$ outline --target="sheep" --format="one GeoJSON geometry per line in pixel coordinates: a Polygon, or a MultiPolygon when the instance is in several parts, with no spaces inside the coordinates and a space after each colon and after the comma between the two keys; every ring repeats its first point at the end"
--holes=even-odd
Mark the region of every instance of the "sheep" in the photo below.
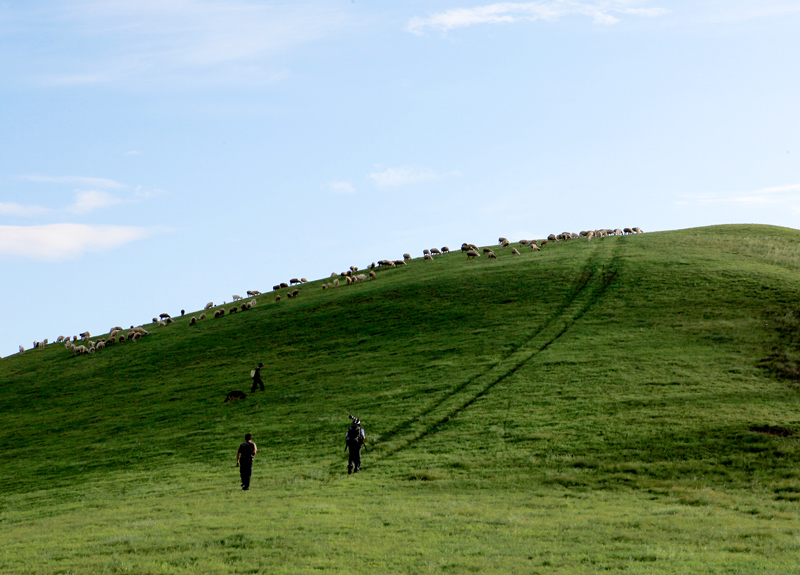
{"type": "Polygon", "coordinates": [[[351,265],[349,269],[350,269],[351,272],[355,272],[358,271],[359,268],[351,265]]]}
{"type": "Polygon", "coordinates": [[[59,335],[56,341],[56,343],[60,343],[64,340],[64,336],[63,335],[59,335]]]}
{"type": "Polygon", "coordinates": [[[376,279],[376,273],[374,271],[370,271],[369,273],[369,277],[372,279],[376,279]]]}
{"type": "Polygon", "coordinates": [[[151,323],[157,323],[159,321],[157,317],[156,319],[155,317],[153,318],[152,319],[151,323]]]}
{"type": "Polygon", "coordinates": [[[594,236],[595,238],[595,232],[593,231],[588,231],[586,236],[587,240],[588,241],[590,241],[594,236]]]}
{"type": "Polygon", "coordinates": [[[262,292],[255,290],[248,290],[247,293],[248,297],[254,297],[262,294],[260,293],[262,292]]]}
{"type": "Polygon", "coordinates": [[[286,296],[288,299],[292,299],[294,297],[292,293],[290,292],[286,294],[286,296]]]}
{"type": "Polygon", "coordinates": [[[432,255],[430,254],[425,254],[423,258],[424,260],[429,261],[433,261],[434,259],[432,255]]]}
{"type": "Polygon", "coordinates": [[[508,240],[507,239],[503,237],[499,237],[498,240],[498,244],[503,244],[504,242],[508,242],[508,240]]]}
{"type": "Polygon", "coordinates": [[[120,331],[123,329],[121,326],[114,326],[111,331],[115,330],[120,331]]]}
{"type": "Polygon", "coordinates": [[[550,234],[547,239],[554,242],[558,241],[555,235],[556,234],[550,234]]]}
{"type": "Polygon", "coordinates": [[[204,320],[206,319],[206,315],[207,314],[203,313],[199,316],[199,320],[204,320]]]}
{"type": "Polygon", "coordinates": [[[160,319],[164,320],[171,317],[170,314],[166,313],[162,313],[159,315],[160,319]]]}
{"type": "Polygon", "coordinates": [[[23,353],[25,352],[25,348],[21,345],[19,345],[19,353],[23,353]]]}
{"type": "Polygon", "coordinates": [[[512,248],[512,255],[521,255],[520,253],[516,248],[512,248]]]}
{"type": "Polygon", "coordinates": [[[225,312],[225,310],[223,309],[219,309],[215,311],[214,316],[215,319],[220,317],[224,316],[225,312]]]}
{"type": "Polygon", "coordinates": [[[166,322],[163,321],[159,321],[158,324],[159,327],[165,327],[167,325],[166,322]]]}
{"type": "Polygon", "coordinates": [[[530,248],[531,250],[540,251],[540,248],[535,242],[530,244],[530,248]]]}
{"type": "Polygon", "coordinates": [[[632,232],[635,233],[644,233],[642,229],[638,227],[634,227],[633,229],[632,227],[632,232]]]}
{"type": "Polygon", "coordinates": [[[476,251],[478,251],[479,248],[474,244],[468,244],[470,248],[476,251]]]}
{"type": "Polygon", "coordinates": [[[308,282],[307,278],[300,278],[301,283],[308,283],[308,282]]]}
{"type": "Polygon", "coordinates": [[[510,243],[508,240],[504,240],[504,241],[500,243],[501,248],[504,248],[510,245],[510,243]]]}
{"type": "Polygon", "coordinates": [[[351,285],[352,283],[352,278],[349,276],[347,276],[346,279],[346,283],[347,285],[351,285]]]}
{"type": "Polygon", "coordinates": [[[430,255],[431,253],[429,249],[424,249],[423,251],[423,255],[430,255]]]}
{"type": "Polygon", "coordinates": [[[625,235],[634,233],[633,232],[633,230],[631,228],[627,227],[625,229],[624,227],[623,234],[625,235]]]}
{"type": "Polygon", "coordinates": [[[618,228],[613,231],[613,235],[615,236],[619,235],[623,235],[623,230],[618,228]]]}
{"type": "Polygon", "coordinates": [[[190,326],[195,326],[197,323],[197,318],[194,316],[192,316],[189,323],[190,326]]]}
{"type": "Polygon", "coordinates": [[[483,248],[483,250],[482,250],[484,254],[489,253],[493,253],[493,251],[492,249],[487,247],[488,248],[483,248]]]}
{"type": "Polygon", "coordinates": [[[84,340],[88,340],[90,337],[90,332],[88,331],[86,331],[78,335],[84,340]]]}
{"type": "Polygon", "coordinates": [[[280,285],[274,285],[273,287],[273,291],[276,291],[282,288],[281,287],[280,285]]]}
{"type": "Polygon", "coordinates": [[[526,239],[520,239],[519,242],[520,245],[526,245],[530,242],[526,239]]]}
{"type": "Polygon", "coordinates": [[[81,354],[85,354],[89,353],[89,352],[88,348],[84,345],[80,345],[82,346],[75,346],[73,350],[76,354],[80,355],[81,354]]]}
{"type": "Polygon", "coordinates": [[[373,262],[368,266],[368,269],[374,269],[376,268],[376,264],[377,263],[373,262]]]}
{"type": "Polygon", "coordinates": [[[280,284],[280,288],[287,288],[290,286],[284,282],[281,282],[280,284]]]}
{"type": "Polygon", "coordinates": [[[359,281],[366,281],[367,279],[367,275],[363,274],[360,274],[355,278],[359,281]]]}
{"type": "Polygon", "coordinates": [[[169,316],[166,320],[166,323],[169,324],[174,323],[174,320],[170,317],[169,316]]]}
{"type": "Polygon", "coordinates": [[[339,287],[339,280],[337,277],[333,282],[334,287],[339,287]]]}
{"type": "Polygon", "coordinates": [[[441,255],[441,251],[437,248],[432,248],[430,251],[431,255],[441,255]]]}
{"type": "Polygon", "coordinates": [[[548,244],[549,240],[542,240],[541,244],[540,244],[542,248],[548,244]]]}
{"type": "Polygon", "coordinates": [[[254,300],[251,300],[250,304],[249,304],[251,308],[256,306],[258,304],[258,300],[256,299],[252,299],[254,300]]]}
{"type": "Polygon", "coordinates": [[[461,247],[461,251],[464,252],[466,252],[470,250],[470,245],[465,242],[466,243],[462,243],[461,247]]]}
{"type": "Polygon", "coordinates": [[[481,257],[480,253],[477,252],[477,251],[470,249],[466,254],[468,258],[468,259],[477,257],[481,257]]]}
{"type": "Polygon", "coordinates": [[[234,294],[232,297],[232,301],[237,301],[243,299],[242,296],[234,294]]]}
{"type": "Polygon", "coordinates": [[[492,259],[497,259],[497,257],[495,253],[494,252],[490,252],[488,255],[489,258],[492,259]]]}
{"type": "Polygon", "coordinates": [[[297,297],[299,295],[300,291],[298,289],[294,289],[292,292],[292,296],[295,297],[297,297]]]}
{"type": "Polygon", "coordinates": [[[281,296],[280,295],[276,295],[275,300],[277,302],[279,302],[281,300],[281,296]]]}
{"type": "Polygon", "coordinates": [[[322,287],[323,290],[326,290],[328,288],[327,284],[323,283],[321,287],[322,287]]]}
{"type": "Polygon", "coordinates": [[[96,345],[96,349],[104,349],[106,346],[105,342],[103,341],[99,341],[96,345]]]}
{"type": "Polygon", "coordinates": [[[442,254],[451,252],[447,246],[443,246],[441,249],[442,254]]]}
{"type": "Polygon", "coordinates": [[[404,253],[403,256],[404,260],[411,260],[412,258],[412,256],[408,253],[404,253]]]}
{"type": "Polygon", "coordinates": [[[239,311],[237,306],[232,306],[228,311],[229,314],[237,313],[239,311]]]}
{"type": "Polygon", "coordinates": [[[401,265],[406,266],[407,264],[405,260],[397,260],[393,262],[394,266],[399,266],[401,265]]]}
{"type": "Polygon", "coordinates": [[[297,278],[291,278],[289,282],[290,285],[300,284],[301,282],[301,280],[297,278]]]}

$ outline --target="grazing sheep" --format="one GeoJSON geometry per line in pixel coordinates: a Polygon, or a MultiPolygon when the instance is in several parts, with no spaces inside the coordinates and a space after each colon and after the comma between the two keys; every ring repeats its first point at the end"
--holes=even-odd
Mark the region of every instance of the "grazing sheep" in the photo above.
{"type": "Polygon", "coordinates": [[[478,251],[479,248],[474,244],[469,244],[469,247],[474,250],[477,251],[478,251]]]}
{"type": "Polygon", "coordinates": [[[633,229],[632,227],[632,232],[635,233],[644,233],[642,229],[638,227],[634,227],[633,229]]]}
{"type": "Polygon", "coordinates": [[[21,345],[19,345],[19,353],[23,353],[25,352],[25,348],[21,345]]]}
{"type": "Polygon", "coordinates": [[[431,253],[429,249],[424,249],[423,251],[423,255],[430,255],[431,253]]]}
{"type": "Polygon", "coordinates": [[[510,242],[507,240],[504,241],[500,243],[501,248],[504,248],[510,245],[510,242]]]}
{"type": "Polygon", "coordinates": [[[360,274],[355,278],[359,281],[366,281],[367,279],[367,275],[363,274],[360,274]]]}
{"type": "Polygon", "coordinates": [[[237,313],[239,310],[237,306],[232,306],[228,311],[229,314],[237,313]]]}
{"type": "Polygon", "coordinates": [[[554,242],[558,241],[555,235],[556,234],[550,234],[547,239],[554,242]]]}
{"type": "Polygon", "coordinates": [[[369,277],[372,279],[376,279],[376,272],[372,271],[369,272],[369,277]]]}
{"type": "Polygon", "coordinates": [[[623,230],[618,228],[613,231],[613,235],[615,236],[619,235],[623,235],[623,230]]]}
{"type": "Polygon", "coordinates": [[[247,395],[244,392],[236,390],[238,391],[232,391],[228,393],[224,402],[227,402],[235,400],[246,399],[247,395]]]}
{"type": "Polygon", "coordinates": [[[291,278],[289,284],[291,285],[300,284],[301,282],[301,280],[297,278],[291,278]]]}
{"type": "Polygon", "coordinates": [[[237,301],[243,299],[242,296],[234,294],[232,297],[232,301],[237,301]]]}
{"type": "Polygon", "coordinates": [[[465,242],[466,243],[462,243],[461,247],[461,251],[464,252],[466,252],[470,250],[470,245],[465,242]]]}
{"type": "Polygon", "coordinates": [[[526,245],[530,242],[526,239],[520,239],[519,242],[520,245],[526,245]]]}
{"type": "Polygon", "coordinates": [[[321,287],[322,287],[323,291],[324,290],[328,288],[327,284],[323,283],[321,287]]]}
{"type": "Polygon", "coordinates": [[[281,282],[280,284],[280,288],[287,288],[290,286],[284,282],[281,282]]]}
{"type": "Polygon", "coordinates": [[[488,255],[489,258],[492,259],[497,259],[497,257],[495,253],[494,252],[490,252],[488,255]]]}
{"type": "Polygon", "coordinates": [[[493,251],[492,249],[487,247],[488,248],[483,248],[483,250],[482,250],[484,254],[489,253],[493,253],[493,251]]]}
{"type": "Polygon", "coordinates": [[[404,260],[411,260],[412,258],[412,256],[408,253],[404,253],[403,256],[404,260]]]}
{"type": "Polygon", "coordinates": [[[163,320],[171,317],[170,314],[166,313],[163,313],[158,316],[163,320]]]}
{"type": "Polygon", "coordinates": [[[207,314],[203,313],[199,316],[199,320],[204,320],[206,319],[206,315],[207,314]]]}
{"type": "Polygon", "coordinates": [[[466,254],[468,258],[468,259],[477,257],[481,257],[480,253],[479,253],[476,251],[471,249],[469,250],[468,250],[466,254]]]}
{"type": "Polygon", "coordinates": [[[437,248],[432,248],[430,251],[431,255],[441,255],[441,251],[437,248]]]}
{"type": "Polygon", "coordinates": [[[158,318],[152,318],[151,324],[152,323],[156,323],[158,322],[158,318]]]}
{"type": "Polygon", "coordinates": [[[286,296],[288,299],[292,299],[294,297],[292,293],[290,292],[286,294],[286,296]]]}
{"type": "Polygon", "coordinates": [[[352,283],[352,279],[349,275],[348,277],[347,275],[346,280],[347,285],[351,285],[352,283]]]}
{"type": "Polygon", "coordinates": [[[173,323],[175,321],[170,317],[166,319],[166,323],[169,324],[173,323]]]}
{"type": "Polygon", "coordinates": [[[503,237],[499,237],[498,239],[498,243],[501,244],[505,243],[503,242],[508,242],[508,240],[507,239],[503,237]]]}
{"type": "Polygon", "coordinates": [[[308,283],[308,280],[305,278],[300,278],[301,283],[308,283]]]}
{"type": "Polygon", "coordinates": [[[512,255],[521,255],[520,253],[516,248],[512,248],[512,255]]]}
{"type": "Polygon", "coordinates": [[[295,297],[297,297],[299,294],[300,293],[298,289],[294,289],[292,292],[292,296],[295,297]]]}
{"type": "Polygon", "coordinates": [[[252,299],[254,300],[251,300],[250,304],[249,304],[251,308],[256,306],[257,304],[258,306],[258,300],[256,299],[252,299]]]}
{"type": "Polygon", "coordinates": [[[103,341],[99,341],[96,345],[96,349],[104,349],[106,346],[105,342],[103,341]]]}
{"type": "Polygon", "coordinates": [[[88,331],[82,332],[84,333],[79,334],[82,339],[87,340],[90,338],[90,332],[88,331]]]}
{"type": "Polygon", "coordinates": [[[626,227],[625,229],[624,227],[623,234],[625,235],[634,233],[632,232],[634,231],[630,228],[626,227]]]}
{"type": "Polygon", "coordinates": [[[213,302],[209,302],[205,305],[204,310],[207,310],[213,307],[215,307],[214,306],[213,302]]]}
{"type": "Polygon", "coordinates": [[[194,316],[192,316],[190,320],[189,326],[193,326],[197,324],[197,318],[194,316]]]}
{"type": "Polygon", "coordinates": [[[274,285],[273,287],[273,291],[276,291],[282,288],[281,287],[280,285],[274,285]]]}
{"type": "Polygon", "coordinates": [[[337,278],[335,279],[334,279],[333,283],[335,287],[339,287],[339,279],[337,278]]]}
{"type": "Polygon", "coordinates": [[[377,263],[373,262],[368,266],[368,269],[375,269],[377,263]]]}
{"type": "Polygon", "coordinates": [[[277,302],[279,302],[281,300],[281,296],[280,295],[276,295],[275,300],[277,302]]]}
{"type": "Polygon", "coordinates": [[[89,353],[89,352],[88,348],[84,345],[80,345],[82,346],[77,346],[73,348],[73,350],[76,354],[80,355],[81,354],[85,354],[89,353]]]}
{"type": "Polygon", "coordinates": [[[450,251],[448,247],[447,246],[443,246],[441,249],[441,251],[444,255],[444,253],[449,253],[450,251]]]}
{"type": "Polygon", "coordinates": [[[540,245],[542,246],[540,247],[543,247],[547,245],[549,241],[550,240],[543,240],[540,245]]]}
{"type": "Polygon", "coordinates": [[[399,266],[401,265],[406,266],[407,264],[405,260],[397,260],[393,262],[394,266],[399,266]]]}
{"type": "Polygon", "coordinates": [[[430,254],[425,254],[423,257],[424,260],[429,261],[433,261],[434,259],[432,255],[430,254]]]}
{"type": "Polygon", "coordinates": [[[162,320],[158,322],[158,326],[161,327],[163,327],[167,325],[165,321],[162,320]]]}
{"type": "Polygon", "coordinates": [[[64,340],[64,336],[61,335],[57,337],[56,343],[60,343],[64,340]]]}
{"type": "Polygon", "coordinates": [[[214,318],[218,318],[224,316],[225,312],[225,310],[223,309],[217,309],[214,314],[214,318]]]}
{"type": "Polygon", "coordinates": [[[540,247],[535,243],[531,243],[530,246],[530,248],[531,250],[540,251],[540,247]]]}

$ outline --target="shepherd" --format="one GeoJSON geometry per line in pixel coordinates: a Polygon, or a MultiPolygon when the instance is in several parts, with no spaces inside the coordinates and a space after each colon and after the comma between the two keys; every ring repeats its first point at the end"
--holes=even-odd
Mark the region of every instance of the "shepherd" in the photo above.
{"type": "Polygon", "coordinates": [[[349,450],[348,474],[359,472],[361,463],[361,449],[365,441],[365,433],[361,425],[361,420],[349,414],[349,416],[352,422],[346,434],[346,443],[345,450],[349,450]]]}
{"type": "Polygon", "coordinates": [[[251,371],[251,377],[253,381],[251,393],[255,392],[259,386],[261,391],[265,390],[264,384],[260,376],[260,369],[265,365],[260,361],[257,367],[251,371]]]}

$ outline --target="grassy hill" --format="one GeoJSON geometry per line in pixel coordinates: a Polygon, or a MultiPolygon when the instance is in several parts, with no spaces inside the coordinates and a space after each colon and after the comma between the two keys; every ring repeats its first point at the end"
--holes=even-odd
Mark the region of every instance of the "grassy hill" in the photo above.
{"type": "Polygon", "coordinates": [[[563,242],[517,256],[495,247],[499,260],[468,260],[459,252],[378,272],[377,280],[322,290],[326,278],[301,285],[298,297],[277,302],[267,293],[252,310],[188,325],[191,312],[166,327],[144,326],[151,335],[80,357],[56,344],[0,360],[0,524],[0,573],[458,573],[491,571],[497,573],[793,573],[800,553],[800,307],[800,232],[793,229],[738,225],[563,242]],[[362,474],[347,477],[343,438],[350,412],[362,417],[368,438],[362,474]],[[234,450],[248,430],[259,446],[251,492],[239,491],[234,450]],[[250,390],[249,370],[261,360],[266,389],[238,402],[222,402],[229,390],[250,390]]]}

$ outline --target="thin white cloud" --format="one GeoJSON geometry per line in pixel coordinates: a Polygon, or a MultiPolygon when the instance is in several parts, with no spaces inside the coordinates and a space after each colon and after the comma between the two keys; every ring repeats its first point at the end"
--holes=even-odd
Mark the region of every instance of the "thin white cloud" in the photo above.
{"type": "Polygon", "coordinates": [[[87,252],[100,252],[109,251],[134,241],[148,237],[159,230],[131,226],[91,225],[61,223],[37,226],[0,226],[0,255],[47,261],[59,261],[77,258],[87,252]]]}
{"type": "Polygon", "coordinates": [[[136,150],[132,150],[127,152],[126,152],[122,155],[127,156],[133,156],[140,155],[143,153],[140,151],[136,150]]]}
{"type": "Polygon", "coordinates": [[[33,217],[45,214],[51,211],[50,209],[43,206],[33,205],[24,205],[13,203],[0,203],[0,215],[22,217],[33,217]]]}
{"type": "Polygon", "coordinates": [[[695,206],[717,204],[748,205],[754,207],[768,205],[777,205],[784,204],[789,209],[795,212],[800,212],[800,184],[789,184],[791,185],[775,186],[740,192],[715,192],[683,195],[675,204],[681,206],[695,206]]]}
{"type": "Polygon", "coordinates": [[[368,174],[368,178],[373,181],[376,186],[380,188],[399,187],[428,181],[439,180],[446,176],[454,176],[461,175],[457,172],[450,172],[443,174],[429,169],[413,167],[401,167],[391,168],[391,167],[368,174]]]}
{"type": "Polygon", "coordinates": [[[125,200],[115,197],[108,193],[103,191],[90,190],[88,191],[77,191],[74,203],[66,209],[68,211],[79,214],[85,214],[95,210],[127,202],[125,200]]]}
{"type": "Polygon", "coordinates": [[[184,85],[189,79],[197,82],[254,81],[275,81],[275,70],[263,70],[264,59],[294,46],[323,38],[346,25],[346,10],[323,2],[303,3],[244,0],[114,0],[66,0],[61,9],[48,12],[20,9],[21,17],[29,20],[31,28],[47,29],[52,21],[56,41],[77,48],[64,53],[42,58],[35,73],[42,83],[52,85],[116,84],[134,79],[139,88],[156,81],[161,89],[166,85],[184,85]]]}
{"type": "Polygon", "coordinates": [[[41,183],[66,184],[105,189],[123,189],[129,187],[123,184],[110,179],[102,178],[74,176],[47,176],[32,174],[30,175],[21,175],[15,176],[15,179],[41,183]]]}
{"type": "Polygon", "coordinates": [[[323,185],[323,189],[337,194],[346,195],[351,195],[356,194],[356,189],[352,183],[344,181],[332,181],[334,182],[329,182],[323,185]]]}
{"type": "Polygon", "coordinates": [[[567,16],[579,16],[590,17],[595,23],[608,25],[617,23],[620,15],[632,15],[653,17],[668,13],[666,9],[653,7],[636,7],[642,3],[631,0],[601,0],[597,1],[565,0],[542,0],[524,3],[504,2],[468,8],[456,8],[425,17],[413,17],[406,26],[409,32],[420,35],[427,29],[437,30],[442,32],[480,24],[496,24],[543,20],[554,21],[567,16]]]}

